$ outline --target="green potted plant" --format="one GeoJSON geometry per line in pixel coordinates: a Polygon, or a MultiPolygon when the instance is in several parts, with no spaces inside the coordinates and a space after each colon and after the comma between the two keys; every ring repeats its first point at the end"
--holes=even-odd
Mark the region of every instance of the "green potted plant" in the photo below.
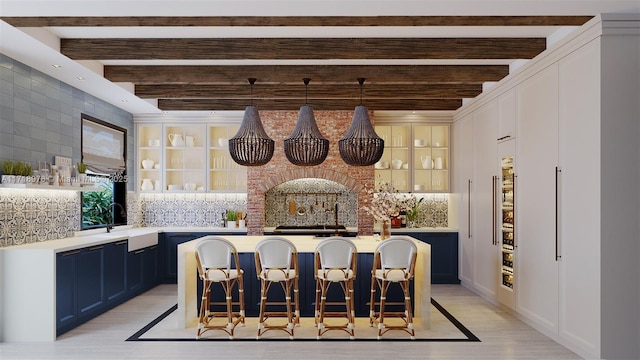
{"type": "Polygon", "coordinates": [[[8,160],[3,162],[2,166],[3,174],[1,179],[3,184],[15,183],[14,162],[10,160],[8,160]]]}
{"type": "Polygon", "coordinates": [[[81,162],[78,162],[76,168],[76,169],[78,173],[78,180],[80,184],[88,182],[88,178],[86,174],[87,167],[85,163],[81,162]]]}
{"type": "Polygon", "coordinates": [[[233,210],[227,210],[226,217],[227,221],[226,226],[228,228],[234,228],[236,227],[237,213],[233,210]]]}

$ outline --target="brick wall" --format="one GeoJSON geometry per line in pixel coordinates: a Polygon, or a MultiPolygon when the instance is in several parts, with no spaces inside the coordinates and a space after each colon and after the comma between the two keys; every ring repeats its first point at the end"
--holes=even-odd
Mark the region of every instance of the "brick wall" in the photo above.
{"type": "Polygon", "coordinates": [[[353,111],[315,111],[315,118],[321,132],[330,142],[329,154],[324,162],[318,166],[304,167],[293,165],[287,159],[283,149],[283,140],[290,135],[297,121],[298,111],[260,111],[260,116],[266,131],[275,142],[275,150],[272,160],[264,166],[248,167],[247,212],[248,235],[259,235],[263,234],[265,203],[265,192],[275,186],[290,180],[305,178],[322,178],[337,182],[358,193],[358,230],[360,235],[372,235],[374,222],[373,218],[362,210],[363,202],[366,197],[364,186],[373,186],[374,178],[374,166],[359,167],[347,165],[340,156],[338,148],[338,142],[348,130],[353,116],[353,111]]]}

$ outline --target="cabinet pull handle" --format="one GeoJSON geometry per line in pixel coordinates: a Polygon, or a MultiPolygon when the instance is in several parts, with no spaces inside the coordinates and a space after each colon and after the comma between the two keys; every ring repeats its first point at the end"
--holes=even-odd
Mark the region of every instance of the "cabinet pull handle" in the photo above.
{"type": "Polygon", "coordinates": [[[470,238],[472,237],[471,228],[471,186],[472,182],[471,179],[468,179],[468,238],[470,238]]]}
{"type": "Polygon", "coordinates": [[[496,180],[497,176],[492,176],[492,245],[496,245],[497,244],[496,233],[496,218],[497,214],[496,197],[496,180]]]}
{"type": "Polygon", "coordinates": [[[559,191],[559,178],[561,170],[557,165],[555,168],[555,261],[558,261],[561,257],[559,249],[559,191]]]}
{"type": "Polygon", "coordinates": [[[143,248],[142,250],[138,250],[133,253],[135,254],[139,254],[144,252],[145,251],[143,248]]]}
{"type": "Polygon", "coordinates": [[[98,246],[96,246],[88,249],[88,251],[94,251],[99,250],[104,248],[104,246],[102,245],[98,246]]]}
{"type": "Polygon", "coordinates": [[[503,136],[497,139],[497,141],[499,141],[507,139],[511,137],[511,135],[505,135],[507,136],[503,136]]]}
{"type": "Polygon", "coordinates": [[[158,248],[158,246],[156,245],[153,246],[148,249],[153,250],[158,248]]]}
{"type": "Polygon", "coordinates": [[[517,220],[516,211],[516,182],[517,176],[514,172],[513,177],[513,182],[512,193],[513,191],[512,199],[513,225],[512,223],[513,241],[513,249],[517,248],[516,239],[517,241],[516,228],[516,218],[517,220]]]}
{"type": "Polygon", "coordinates": [[[115,244],[116,246],[125,245],[126,245],[128,241],[126,240],[122,240],[124,241],[116,242],[115,244]]]}
{"type": "Polygon", "coordinates": [[[63,253],[62,255],[63,257],[75,255],[79,254],[82,251],[76,250],[78,251],[74,251],[63,253]]]}

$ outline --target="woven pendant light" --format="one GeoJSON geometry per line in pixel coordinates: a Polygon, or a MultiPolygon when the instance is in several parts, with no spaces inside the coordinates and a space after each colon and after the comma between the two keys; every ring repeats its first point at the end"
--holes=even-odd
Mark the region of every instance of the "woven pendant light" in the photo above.
{"type": "Polygon", "coordinates": [[[360,105],[356,106],[351,125],[344,137],[338,141],[339,149],[340,154],[345,163],[355,166],[367,166],[372,165],[379,161],[383,154],[384,148],[384,140],[377,135],[371,123],[369,116],[367,107],[362,104],[362,97],[364,78],[357,78],[360,85],[360,105]]]}
{"type": "Polygon", "coordinates": [[[273,156],[274,150],[274,141],[266,133],[260,119],[257,107],[253,106],[253,85],[257,79],[254,78],[248,78],[251,88],[251,105],[246,107],[242,123],[236,135],[228,141],[230,154],[233,160],[240,165],[247,166],[260,166],[269,162],[273,156]]]}
{"type": "Polygon", "coordinates": [[[302,166],[312,166],[320,164],[325,160],[328,154],[329,146],[329,140],[323,137],[319,130],[315,120],[312,108],[307,105],[307,101],[309,78],[303,78],[306,87],[305,92],[305,105],[300,108],[298,119],[295,127],[291,135],[284,140],[284,151],[287,158],[292,164],[302,166]]]}

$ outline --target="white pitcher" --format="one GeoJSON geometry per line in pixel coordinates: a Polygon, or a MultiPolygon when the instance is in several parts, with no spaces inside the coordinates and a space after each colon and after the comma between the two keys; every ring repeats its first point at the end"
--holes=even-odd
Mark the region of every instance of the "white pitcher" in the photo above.
{"type": "Polygon", "coordinates": [[[169,140],[172,146],[177,147],[181,147],[185,145],[184,140],[182,134],[168,134],[169,140]]]}
{"type": "Polygon", "coordinates": [[[432,157],[429,155],[425,155],[427,156],[421,156],[422,168],[425,169],[432,169],[433,165],[432,157]]]}
{"type": "Polygon", "coordinates": [[[185,136],[186,144],[187,147],[194,147],[195,145],[195,137],[193,136],[185,136]]]}
{"type": "Polygon", "coordinates": [[[435,166],[434,164],[435,169],[439,169],[437,170],[443,169],[443,159],[441,157],[437,157],[436,159],[435,157],[435,166]]]}

